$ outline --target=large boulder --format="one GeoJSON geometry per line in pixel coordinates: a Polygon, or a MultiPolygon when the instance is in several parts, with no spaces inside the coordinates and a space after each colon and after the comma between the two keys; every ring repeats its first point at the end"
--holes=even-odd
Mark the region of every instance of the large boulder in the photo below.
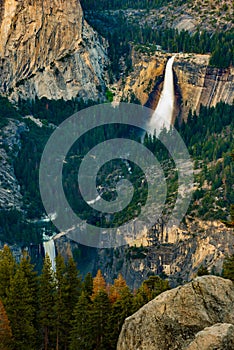
{"type": "MultiPolygon", "coordinates": [[[[144,306],[134,314],[126,319],[124,324],[118,341],[117,350],[170,350],[195,349],[196,339],[199,342],[204,334],[199,333],[207,327],[210,327],[218,323],[223,323],[234,324],[234,284],[229,280],[214,276],[202,276],[187,284],[165,292],[144,306]]],[[[214,349],[211,347],[199,347],[199,350],[214,349]]]]}
{"type": "Polygon", "coordinates": [[[222,323],[224,324],[216,324],[210,327],[205,328],[205,329],[197,334],[194,340],[186,349],[187,350],[233,350],[234,348],[234,326],[230,324],[222,323]]]}

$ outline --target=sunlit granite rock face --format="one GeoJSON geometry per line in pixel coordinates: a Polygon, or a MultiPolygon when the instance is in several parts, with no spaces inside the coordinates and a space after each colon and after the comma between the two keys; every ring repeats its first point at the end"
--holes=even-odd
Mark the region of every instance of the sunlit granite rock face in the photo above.
{"type": "Polygon", "coordinates": [[[2,0],[0,8],[1,12],[0,17],[0,93],[5,94],[16,100],[20,94],[23,98],[44,97],[52,99],[62,98],[67,99],[77,96],[85,98],[96,98],[101,97],[105,87],[105,67],[107,62],[106,49],[106,44],[103,40],[84,20],[82,8],[78,0],[2,0]]]}
{"type": "MultiPolygon", "coordinates": [[[[209,66],[210,55],[206,54],[194,54],[178,53],[173,64],[176,101],[174,113],[174,119],[179,115],[186,120],[189,110],[199,112],[200,104],[210,107],[215,106],[218,102],[222,101],[229,104],[233,104],[234,94],[234,71],[233,67],[222,69],[209,66]]],[[[173,55],[169,53],[156,52],[150,55],[133,51],[132,56],[133,66],[133,70],[123,82],[122,79],[117,87],[120,95],[129,100],[133,94],[139,99],[141,103],[155,110],[162,91],[165,67],[167,59],[173,55]]]]}
{"type": "Polygon", "coordinates": [[[212,67],[209,66],[209,55],[191,54],[178,54],[175,60],[174,67],[182,97],[182,113],[185,117],[188,113],[189,109],[198,112],[201,104],[205,106],[211,107],[215,106],[218,102],[222,101],[229,104],[233,104],[234,94],[234,69],[231,67],[224,69],[212,67]]]}
{"type": "Polygon", "coordinates": [[[225,280],[219,277],[211,276],[202,276],[183,286],[164,292],[144,306],[134,314],[126,319],[121,332],[116,350],[199,350],[212,350],[216,349],[229,350],[233,349],[234,339],[233,327],[234,321],[234,284],[229,280],[225,280]]]}

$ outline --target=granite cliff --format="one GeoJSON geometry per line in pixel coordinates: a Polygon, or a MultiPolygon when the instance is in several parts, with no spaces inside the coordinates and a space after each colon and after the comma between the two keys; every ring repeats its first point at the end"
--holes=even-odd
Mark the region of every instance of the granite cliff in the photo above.
{"type": "Polygon", "coordinates": [[[20,134],[28,129],[23,122],[12,119],[8,119],[8,125],[4,126],[0,131],[0,210],[5,209],[3,210],[16,209],[20,209],[22,205],[22,195],[20,192],[20,186],[17,179],[15,175],[14,168],[12,162],[12,157],[16,157],[21,147],[21,143],[20,134]]]}
{"type": "Polygon", "coordinates": [[[163,293],[144,306],[134,314],[126,319],[121,332],[118,343],[117,350],[174,350],[178,349],[183,350],[193,350],[197,349],[204,350],[229,350],[233,349],[234,343],[234,315],[233,311],[234,301],[234,284],[229,280],[225,280],[219,277],[209,276],[203,276],[187,284],[163,293]]]}
{"type": "Polygon", "coordinates": [[[45,97],[52,99],[79,97],[94,99],[101,98],[105,87],[105,67],[107,62],[106,49],[106,43],[84,20],[82,8],[78,0],[70,0],[66,1],[58,0],[47,1],[39,0],[11,0],[7,1],[1,0],[0,13],[0,93],[7,95],[16,101],[20,95],[24,98],[45,97]]]}
{"type": "MultiPolygon", "coordinates": [[[[79,0],[53,0],[49,1],[35,0],[0,0],[0,94],[5,94],[15,101],[20,96],[24,98],[45,97],[52,99],[79,97],[95,99],[102,98],[106,86],[107,43],[85,22],[79,0]]],[[[111,281],[120,271],[132,288],[138,287],[150,274],[159,274],[165,271],[173,285],[187,281],[194,277],[200,265],[206,265],[211,272],[221,273],[223,259],[226,254],[233,254],[234,240],[233,230],[227,228],[219,222],[206,222],[198,219],[191,222],[187,221],[185,226],[170,231],[158,230],[157,241],[151,244],[145,235],[137,244],[139,251],[143,247],[138,255],[130,248],[122,248],[118,251],[100,251],[93,253],[87,268],[95,272],[99,266],[111,281]]],[[[220,69],[209,66],[209,55],[189,54],[176,54],[174,65],[174,76],[176,99],[174,119],[177,115],[186,119],[189,110],[198,111],[201,103],[206,106],[215,106],[219,100],[231,104],[234,98],[234,68],[220,69]]],[[[161,51],[146,53],[135,48],[132,52],[133,71],[126,77],[122,76],[119,82],[114,84],[116,99],[125,98],[130,99],[133,94],[144,104],[152,108],[156,107],[162,89],[165,66],[168,58],[172,55],[161,51]]],[[[22,198],[19,184],[15,176],[10,157],[5,148],[12,150],[20,146],[20,132],[26,127],[20,122],[13,120],[0,133],[0,161],[1,165],[0,176],[0,209],[21,208],[22,198]]],[[[79,245],[65,238],[56,240],[56,249],[66,256],[71,255],[79,245]]]]}
{"type": "MultiPolygon", "coordinates": [[[[108,80],[106,72],[108,62],[107,51],[107,42],[93,30],[84,18],[83,12],[78,0],[60,1],[32,1],[2,0],[0,8],[0,93],[7,95],[16,101],[20,95],[24,98],[45,97],[52,99],[79,97],[94,99],[103,98],[106,84],[108,80]]],[[[189,109],[198,111],[201,103],[206,106],[214,106],[220,101],[232,104],[234,97],[234,90],[233,86],[234,74],[234,68],[220,69],[209,66],[209,55],[191,54],[177,54],[174,65],[174,69],[177,100],[174,117],[179,114],[185,119],[189,109]]],[[[133,48],[132,55],[133,71],[126,77],[122,76],[119,82],[113,85],[117,89],[115,93],[117,99],[123,97],[129,99],[133,93],[142,103],[155,109],[162,87],[164,69],[169,53],[155,52],[133,48]]]]}
{"type": "MultiPolygon", "coordinates": [[[[173,228],[169,230],[167,228],[161,229],[160,225],[154,228],[154,232],[155,238],[153,244],[149,239],[147,244],[147,236],[145,236],[143,241],[139,241],[136,247],[123,247],[116,250],[98,250],[97,255],[90,257],[90,262],[95,269],[101,268],[109,283],[120,273],[124,276],[128,284],[132,289],[137,288],[141,285],[142,281],[147,279],[150,275],[166,273],[172,286],[176,286],[184,283],[196,277],[198,270],[201,266],[206,266],[209,272],[215,274],[221,274],[223,263],[225,256],[234,254],[234,238],[233,229],[226,228],[225,225],[218,221],[206,221],[199,219],[190,221],[187,217],[186,223],[181,224],[180,228],[173,228]]],[[[64,242],[59,243],[59,239],[55,241],[59,251],[63,251],[64,242]]]]}
{"type": "Polygon", "coordinates": [[[210,274],[214,274],[221,275],[225,257],[234,254],[234,230],[226,227],[221,221],[208,221],[197,218],[193,220],[188,216],[180,226],[169,229],[159,223],[155,225],[151,231],[142,232],[141,239],[135,241],[135,245],[125,246],[115,249],[96,249],[88,247],[84,247],[75,242],[65,235],[56,235],[55,240],[56,250],[66,258],[73,255],[75,259],[79,256],[77,263],[80,269],[84,274],[91,270],[94,275],[98,269],[101,269],[108,283],[112,283],[114,278],[116,278],[120,272],[124,277],[128,285],[133,289],[139,288],[143,281],[147,279],[151,275],[157,275],[166,274],[171,286],[175,286],[186,283],[196,277],[199,269],[202,266],[207,268],[210,274]]]}
{"type": "Polygon", "coordinates": [[[179,54],[175,60],[174,70],[177,78],[177,84],[181,92],[182,103],[181,107],[182,115],[185,117],[188,113],[189,109],[198,112],[201,104],[208,107],[214,107],[218,102],[222,101],[229,104],[232,104],[234,99],[234,70],[232,66],[226,69],[217,68],[209,66],[209,55],[189,54],[179,54]]]}
{"type": "MultiPolygon", "coordinates": [[[[186,120],[189,110],[198,112],[201,104],[211,107],[222,101],[232,105],[234,98],[234,70],[232,66],[226,69],[221,69],[209,66],[210,55],[192,54],[186,54],[180,53],[176,55],[174,63],[174,76],[176,99],[174,118],[178,115],[186,120]]],[[[163,53],[159,51],[155,53],[146,53],[133,50],[132,54],[133,70],[126,79],[124,78],[118,83],[119,94],[126,99],[130,99],[132,93],[139,99],[141,103],[155,109],[161,93],[163,84],[163,76],[167,59],[173,54],[163,53]]]]}

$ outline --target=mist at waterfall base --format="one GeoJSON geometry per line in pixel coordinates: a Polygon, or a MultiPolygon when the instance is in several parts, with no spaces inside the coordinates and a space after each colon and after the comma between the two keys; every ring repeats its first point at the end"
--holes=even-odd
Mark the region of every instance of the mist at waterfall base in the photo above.
{"type": "MultiPolygon", "coordinates": [[[[172,56],[168,61],[166,65],[164,80],[163,88],[161,96],[156,109],[151,115],[150,120],[147,124],[148,126],[147,130],[151,130],[153,135],[155,130],[157,137],[163,128],[169,130],[172,121],[174,104],[174,90],[173,71],[172,69],[175,56],[172,56]]],[[[48,253],[52,263],[54,270],[55,268],[55,252],[54,239],[44,242],[44,247],[45,253],[48,253]]],[[[99,202],[100,195],[97,197],[93,197],[86,203],[91,204],[96,204],[96,202],[99,202]]],[[[105,112],[105,108],[103,107],[103,119],[105,112]]],[[[48,194],[45,190],[46,198],[48,194]]],[[[53,201],[53,197],[51,202],[53,205],[54,199],[53,201]]],[[[68,230],[62,230],[62,232],[66,232],[68,230]]],[[[79,243],[84,244],[84,243],[79,241],[79,243]]],[[[61,138],[58,139],[61,141],[61,138]]],[[[94,246],[89,244],[87,245],[94,246]]]]}
{"type": "Polygon", "coordinates": [[[174,87],[173,72],[172,68],[175,57],[175,55],[168,60],[165,71],[164,83],[162,93],[160,99],[156,108],[153,114],[149,123],[149,127],[152,131],[152,135],[155,131],[157,136],[164,127],[169,131],[172,121],[174,102],[174,87]]]}

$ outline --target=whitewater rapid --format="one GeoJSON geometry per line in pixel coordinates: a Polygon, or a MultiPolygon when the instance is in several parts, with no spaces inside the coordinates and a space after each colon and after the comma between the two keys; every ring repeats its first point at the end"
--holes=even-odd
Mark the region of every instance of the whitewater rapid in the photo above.
{"type": "Polygon", "coordinates": [[[164,127],[169,131],[172,121],[173,112],[174,104],[174,88],[173,69],[172,69],[175,57],[175,55],[168,60],[165,71],[164,83],[162,93],[160,99],[156,108],[150,120],[149,125],[152,135],[156,131],[157,136],[164,127]]]}

